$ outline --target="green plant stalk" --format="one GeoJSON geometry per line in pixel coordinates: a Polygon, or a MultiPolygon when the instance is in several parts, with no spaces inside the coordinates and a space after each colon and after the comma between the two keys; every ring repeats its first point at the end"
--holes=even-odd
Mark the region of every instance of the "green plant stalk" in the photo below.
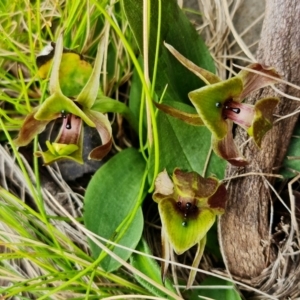
{"type": "Polygon", "coordinates": [[[91,290],[93,282],[93,280],[95,276],[95,272],[96,270],[94,269],[91,274],[89,282],[86,290],[85,297],[86,300],[89,300],[91,290]]]}
{"type": "Polygon", "coordinates": [[[22,92],[20,96],[21,97],[23,96],[25,99],[26,107],[29,113],[31,111],[31,107],[28,95],[26,91],[27,91],[28,87],[28,86],[25,85],[23,74],[21,68],[18,67],[18,74],[20,78],[21,88],[22,92]]]}
{"type": "Polygon", "coordinates": [[[142,88],[141,102],[139,114],[139,139],[140,149],[141,153],[144,158],[146,162],[148,162],[148,158],[145,152],[145,149],[147,148],[148,140],[144,146],[143,141],[143,119],[144,113],[145,103],[142,99],[144,99],[145,95],[145,90],[143,89],[142,88]]]}
{"type": "MultiPolygon", "coordinates": [[[[143,59],[144,75],[145,81],[147,85],[147,89],[150,89],[151,85],[149,75],[149,47],[150,25],[150,10],[151,8],[150,1],[146,0],[143,0],[143,55],[143,59]]],[[[148,143],[151,149],[153,143],[153,139],[151,114],[149,106],[149,101],[150,103],[151,98],[149,98],[147,93],[145,93],[146,99],[145,98],[146,106],[146,113],[147,129],[148,143]]],[[[145,89],[145,86],[143,86],[143,89],[145,89]]]]}
{"type": "Polygon", "coordinates": [[[129,54],[132,61],[138,73],[143,86],[144,86],[146,95],[146,99],[149,98],[149,108],[150,112],[153,131],[153,139],[154,155],[155,159],[153,175],[153,181],[149,191],[150,193],[154,188],[155,178],[159,171],[159,147],[158,134],[157,125],[154,108],[151,98],[151,94],[148,88],[143,72],[133,51],[131,47],[127,41],[124,35],[119,28],[101,5],[97,2],[93,1],[95,5],[101,12],[105,17],[116,32],[119,37],[122,41],[129,54]]]}
{"type": "Polygon", "coordinates": [[[36,3],[37,11],[35,15],[36,19],[37,31],[38,36],[39,48],[42,49],[43,45],[42,45],[41,26],[40,28],[41,23],[40,14],[41,16],[40,7],[40,0],[36,0],[36,3]]]}
{"type": "Polygon", "coordinates": [[[158,0],[158,22],[157,31],[156,48],[154,62],[154,66],[152,80],[151,93],[152,97],[154,96],[155,92],[155,87],[157,72],[158,65],[159,47],[161,45],[159,45],[161,33],[161,21],[162,17],[161,12],[162,14],[161,0],[158,0]]]}

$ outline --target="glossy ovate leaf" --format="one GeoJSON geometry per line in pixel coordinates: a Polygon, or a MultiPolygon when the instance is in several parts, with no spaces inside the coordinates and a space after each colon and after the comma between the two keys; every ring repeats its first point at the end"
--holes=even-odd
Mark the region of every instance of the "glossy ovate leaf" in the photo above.
{"type": "MultiPolygon", "coordinates": [[[[143,217],[140,207],[135,215],[133,215],[133,209],[139,199],[140,190],[143,185],[143,178],[146,165],[144,160],[140,153],[133,148],[129,148],[117,154],[99,169],[92,178],[87,188],[84,201],[84,221],[87,228],[101,237],[114,241],[116,241],[120,244],[129,248],[134,249],[140,240],[143,229],[143,217]],[[125,222],[121,228],[119,228],[125,219],[131,217],[134,219],[129,223],[125,222]],[[124,228],[127,230],[121,236],[117,233],[124,228]]],[[[110,272],[117,269],[121,265],[116,261],[107,255],[101,262],[101,267],[106,271],[110,272]]],[[[113,252],[126,261],[130,256],[132,252],[120,248],[114,247],[113,252]]],[[[93,258],[97,258],[102,251],[94,242],[90,241],[93,258]]]]}

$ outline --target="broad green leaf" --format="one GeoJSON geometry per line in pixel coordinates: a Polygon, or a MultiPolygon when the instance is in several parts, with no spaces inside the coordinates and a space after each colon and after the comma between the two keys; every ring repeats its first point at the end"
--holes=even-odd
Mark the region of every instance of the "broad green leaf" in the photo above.
{"type": "Polygon", "coordinates": [[[282,168],[280,172],[280,174],[284,176],[286,178],[291,178],[295,176],[299,171],[300,173],[300,127],[298,122],[294,130],[293,135],[290,141],[289,147],[285,158],[283,162],[282,168]]]}
{"type": "MultiPolygon", "coordinates": [[[[209,176],[214,175],[218,178],[223,178],[226,162],[218,157],[214,153],[210,153],[211,135],[208,129],[203,126],[192,126],[173,117],[169,116],[162,112],[158,112],[157,119],[157,123],[159,136],[160,150],[160,163],[161,169],[166,168],[170,175],[177,166],[187,171],[194,171],[201,174],[203,170],[208,156],[211,155],[206,175],[209,176]]],[[[188,105],[180,104],[181,107],[186,107],[188,105]]],[[[192,112],[192,109],[188,111],[186,112],[192,112]]]]}
{"type": "Polygon", "coordinates": [[[240,300],[242,299],[232,283],[229,281],[227,281],[211,276],[205,279],[200,285],[198,289],[188,291],[184,295],[185,299],[195,300],[198,299],[202,299],[201,296],[206,298],[204,299],[225,300],[240,300]],[[204,287],[207,286],[207,288],[204,287]]]}
{"type": "MultiPolygon", "coordinates": [[[[85,196],[84,221],[87,228],[93,232],[104,238],[114,240],[117,238],[116,231],[125,218],[130,216],[135,205],[141,188],[145,169],[145,162],[139,152],[133,148],[129,148],[117,154],[99,169],[94,175],[87,188],[85,196]]],[[[143,218],[141,209],[139,208],[131,223],[128,227],[125,233],[118,242],[121,245],[134,249],[139,242],[143,229],[143,218]]],[[[107,255],[101,263],[102,268],[108,272],[111,272],[121,266],[118,262],[108,256],[107,255]]],[[[131,252],[120,248],[115,247],[113,251],[120,257],[126,260],[130,257],[131,252]]],[[[102,250],[96,244],[90,241],[90,245],[93,257],[97,258],[102,250]]]]}
{"type": "MultiPolygon", "coordinates": [[[[164,41],[171,45],[178,51],[187,58],[191,60],[197,65],[212,72],[215,70],[213,61],[206,46],[191,23],[177,4],[176,0],[160,0],[162,10],[159,46],[158,69],[155,90],[159,98],[167,84],[168,86],[167,91],[164,99],[169,99],[188,103],[189,101],[187,97],[187,93],[202,86],[203,82],[195,75],[182,65],[167,49],[163,44],[164,41]]],[[[139,47],[141,53],[143,53],[143,1],[129,0],[123,0],[123,6],[132,31],[139,47]]],[[[159,0],[151,1],[151,17],[149,26],[150,30],[149,49],[149,60],[150,76],[152,76],[154,66],[157,38],[158,24],[159,0]]]]}
{"type": "MultiPolygon", "coordinates": [[[[160,266],[158,264],[154,259],[135,253],[134,252],[130,258],[131,265],[141,271],[141,272],[162,285],[164,285],[170,290],[176,293],[176,291],[168,278],[164,283],[162,282],[160,266]]],[[[135,275],[135,279],[144,287],[154,295],[160,297],[166,297],[166,295],[155,287],[150,284],[145,280],[140,277],[135,275]]],[[[136,250],[149,255],[153,255],[152,254],[145,240],[142,239],[139,243],[136,250]]]]}

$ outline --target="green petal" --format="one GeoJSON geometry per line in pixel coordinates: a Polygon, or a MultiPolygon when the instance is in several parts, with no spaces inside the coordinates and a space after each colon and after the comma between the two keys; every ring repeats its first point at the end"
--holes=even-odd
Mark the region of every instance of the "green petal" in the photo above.
{"type": "Polygon", "coordinates": [[[90,153],[88,159],[100,160],[108,154],[111,149],[112,145],[112,130],[111,125],[109,121],[105,115],[96,111],[86,110],[85,112],[88,117],[95,123],[96,127],[97,130],[101,138],[102,144],[102,145],[93,149],[90,153]]]}
{"type": "Polygon", "coordinates": [[[88,118],[84,112],[70,99],[60,93],[54,93],[44,101],[44,103],[40,107],[34,116],[34,118],[40,121],[50,121],[56,119],[61,116],[62,112],[66,113],[70,113],[75,115],[79,117],[88,125],[92,127],[96,127],[95,126],[94,122],[88,118]]]}
{"type": "Polygon", "coordinates": [[[211,84],[216,83],[222,81],[219,77],[212,73],[204,69],[199,67],[179,53],[174,47],[164,42],[165,47],[176,57],[178,61],[202,80],[208,85],[211,84]]]}
{"type": "Polygon", "coordinates": [[[177,254],[181,254],[189,249],[199,242],[206,234],[213,224],[216,218],[214,213],[207,209],[200,211],[197,217],[186,220],[182,217],[182,214],[178,212],[177,204],[174,200],[170,198],[166,198],[159,203],[159,211],[163,225],[165,229],[166,234],[174,250],[177,254]]]}
{"type": "Polygon", "coordinates": [[[94,67],[90,76],[86,84],[76,99],[77,102],[81,104],[84,108],[91,108],[95,101],[97,97],[99,89],[100,80],[100,76],[105,47],[105,45],[101,40],[98,45],[97,55],[96,55],[94,67]]]}
{"type": "Polygon", "coordinates": [[[34,138],[37,135],[43,131],[49,122],[48,120],[42,120],[44,121],[36,120],[34,116],[37,110],[38,112],[38,108],[35,108],[32,112],[27,115],[23,123],[18,136],[14,141],[14,144],[18,147],[25,146],[29,144],[34,138]]]}
{"type": "Polygon", "coordinates": [[[181,120],[188,124],[196,126],[200,126],[204,125],[203,121],[201,119],[198,114],[192,114],[184,112],[167,105],[154,102],[155,106],[162,111],[171,116],[181,120]]]}
{"type": "Polygon", "coordinates": [[[258,147],[262,147],[261,146],[262,139],[267,132],[268,131],[272,128],[272,124],[273,114],[276,107],[279,102],[278,98],[271,97],[269,98],[260,99],[255,105],[255,113],[254,120],[252,125],[248,130],[248,134],[253,137],[254,142],[255,142],[258,147]]]}
{"type": "Polygon", "coordinates": [[[238,96],[242,92],[243,88],[242,82],[240,78],[235,77],[230,79],[217,83],[206,86],[194,91],[190,92],[188,95],[204,123],[212,133],[217,139],[222,139],[226,136],[228,129],[228,125],[224,118],[222,114],[222,107],[225,102],[238,96]]]}
{"type": "Polygon", "coordinates": [[[232,133],[232,124],[231,124],[228,131],[227,135],[222,139],[221,140],[217,139],[213,136],[212,137],[212,147],[215,153],[220,157],[226,160],[231,164],[235,166],[240,167],[244,166],[248,164],[247,160],[245,159],[238,149],[234,141],[232,133]]]}
{"type": "Polygon", "coordinates": [[[255,63],[245,67],[250,70],[244,70],[240,71],[237,77],[241,79],[243,83],[244,89],[243,87],[243,92],[237,97],[233,100],[240,102],[250,93],[254,91],[272,84],[276,83],[281,78],[279,74],[276,72],[274,68],[264,66],[258,63],[255,63]],[[250,71],[260,72],[259,73],[255,73],[250,71]]]}
{"type": "MultiPolygon", "coordinates": [[[[59,77],[59,73],[60,67],[63,51],[63,37],[61,34],[58,38],[54,53],[53,62],[50,78],[49,83],[49,88],[50,94],[58,93],[62,93],[61,92],[59,77]]],[[[49,63],[48,66],[50,66],[49,63]]]]}

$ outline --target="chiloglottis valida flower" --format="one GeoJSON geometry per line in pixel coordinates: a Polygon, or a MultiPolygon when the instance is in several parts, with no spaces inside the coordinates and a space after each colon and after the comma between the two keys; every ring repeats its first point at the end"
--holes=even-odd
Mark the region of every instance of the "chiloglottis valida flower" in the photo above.
{"type": "MultiPolygon", "coordinates": [[[[206,234],[216,220],[216,216],[224,213],[226,201],[226,190],[225,185],[213,177],[204,178],[195,172],[185,172],[177,168],[173,171],[172,180],[165,171],[158,174],[155,184],[155,191],[153,195],[154,201],[158,203],[158,207],[162,225],[162,238],[163,258],[168,260],[172,249],[179,255],[183,253],[197,244],[198,248],[192,267],[198,267],[200,261],[203,253],[206,242],[206,234]]],[[[191,285],[195,277],[195,272],[191,271],[187,286],[191,285]]],[[[163,279],[169,266],[165,263],[163,263],[162,268],[163,279]]]]}
{"type": "Polygon", "coordinates": [[[38,156],[42,156],[46,165],[60,159],[70,159],[83,164],[82,156],[83,140],[83,124],[93,127],[97,130],[101,138],[102,144],[91,151],[89,155],[89,159],[101,160],[110,150],[112,145],[112,131],[110,123],[106,116],[102,113],[93,109],[99,90],[99,81],[102,64],[103,52],[103,45],[99,44],[97,54],[94,65],[94,68],[79,55],[73,51],[64,49],[63,46],[63,39],[62,34],[58,39],[56,44],[52,43],[46,47],[47,53],[37,58],[37,62],[39,67],[39,75],[45,79],[52,65],[49,83],[49,90],[50,96],[39,106],[33,109],[26,117],[17,138],[14,142],[16,146],[24,146],[30,143],[35,136],[45,130],[46,126],[52,121],[57,119],[62,118],[62,124],[58,135],[52,144],[49,140],[46,143],[48,150],[44,152],[40,151],[34,153],[38,156]]]}
{"type": "Polygon", "coordinates": [[[192,125],[204,125],[212,132],[212,146],[215,153],[235,166],[243,166],[247,164],[246,160],[239,151],[233,140],[232,127],[234,123],[244,128],[253,139],[256,145],[260,148],[263,136],[272,128],[272,120],[274,111],[280,99],[273,97],[268,97],[259,100],[253,105],[242,103],[245,97],[251,92],[266,86],[276,83],[280,77],[274,69],[265,67],[257,63],[253,63],[243,70],[239,72],[237,76],[223,81],[216,75],[204,69],[200,68],[183,56],[170,45],[165,44],[169,50],[181,63],[205,82],[206,86],[190,92],[188,95],[198,114],[187,114],[167,105],[156,103],[157,107],[171,116],[178,118],[192,125]]]}

